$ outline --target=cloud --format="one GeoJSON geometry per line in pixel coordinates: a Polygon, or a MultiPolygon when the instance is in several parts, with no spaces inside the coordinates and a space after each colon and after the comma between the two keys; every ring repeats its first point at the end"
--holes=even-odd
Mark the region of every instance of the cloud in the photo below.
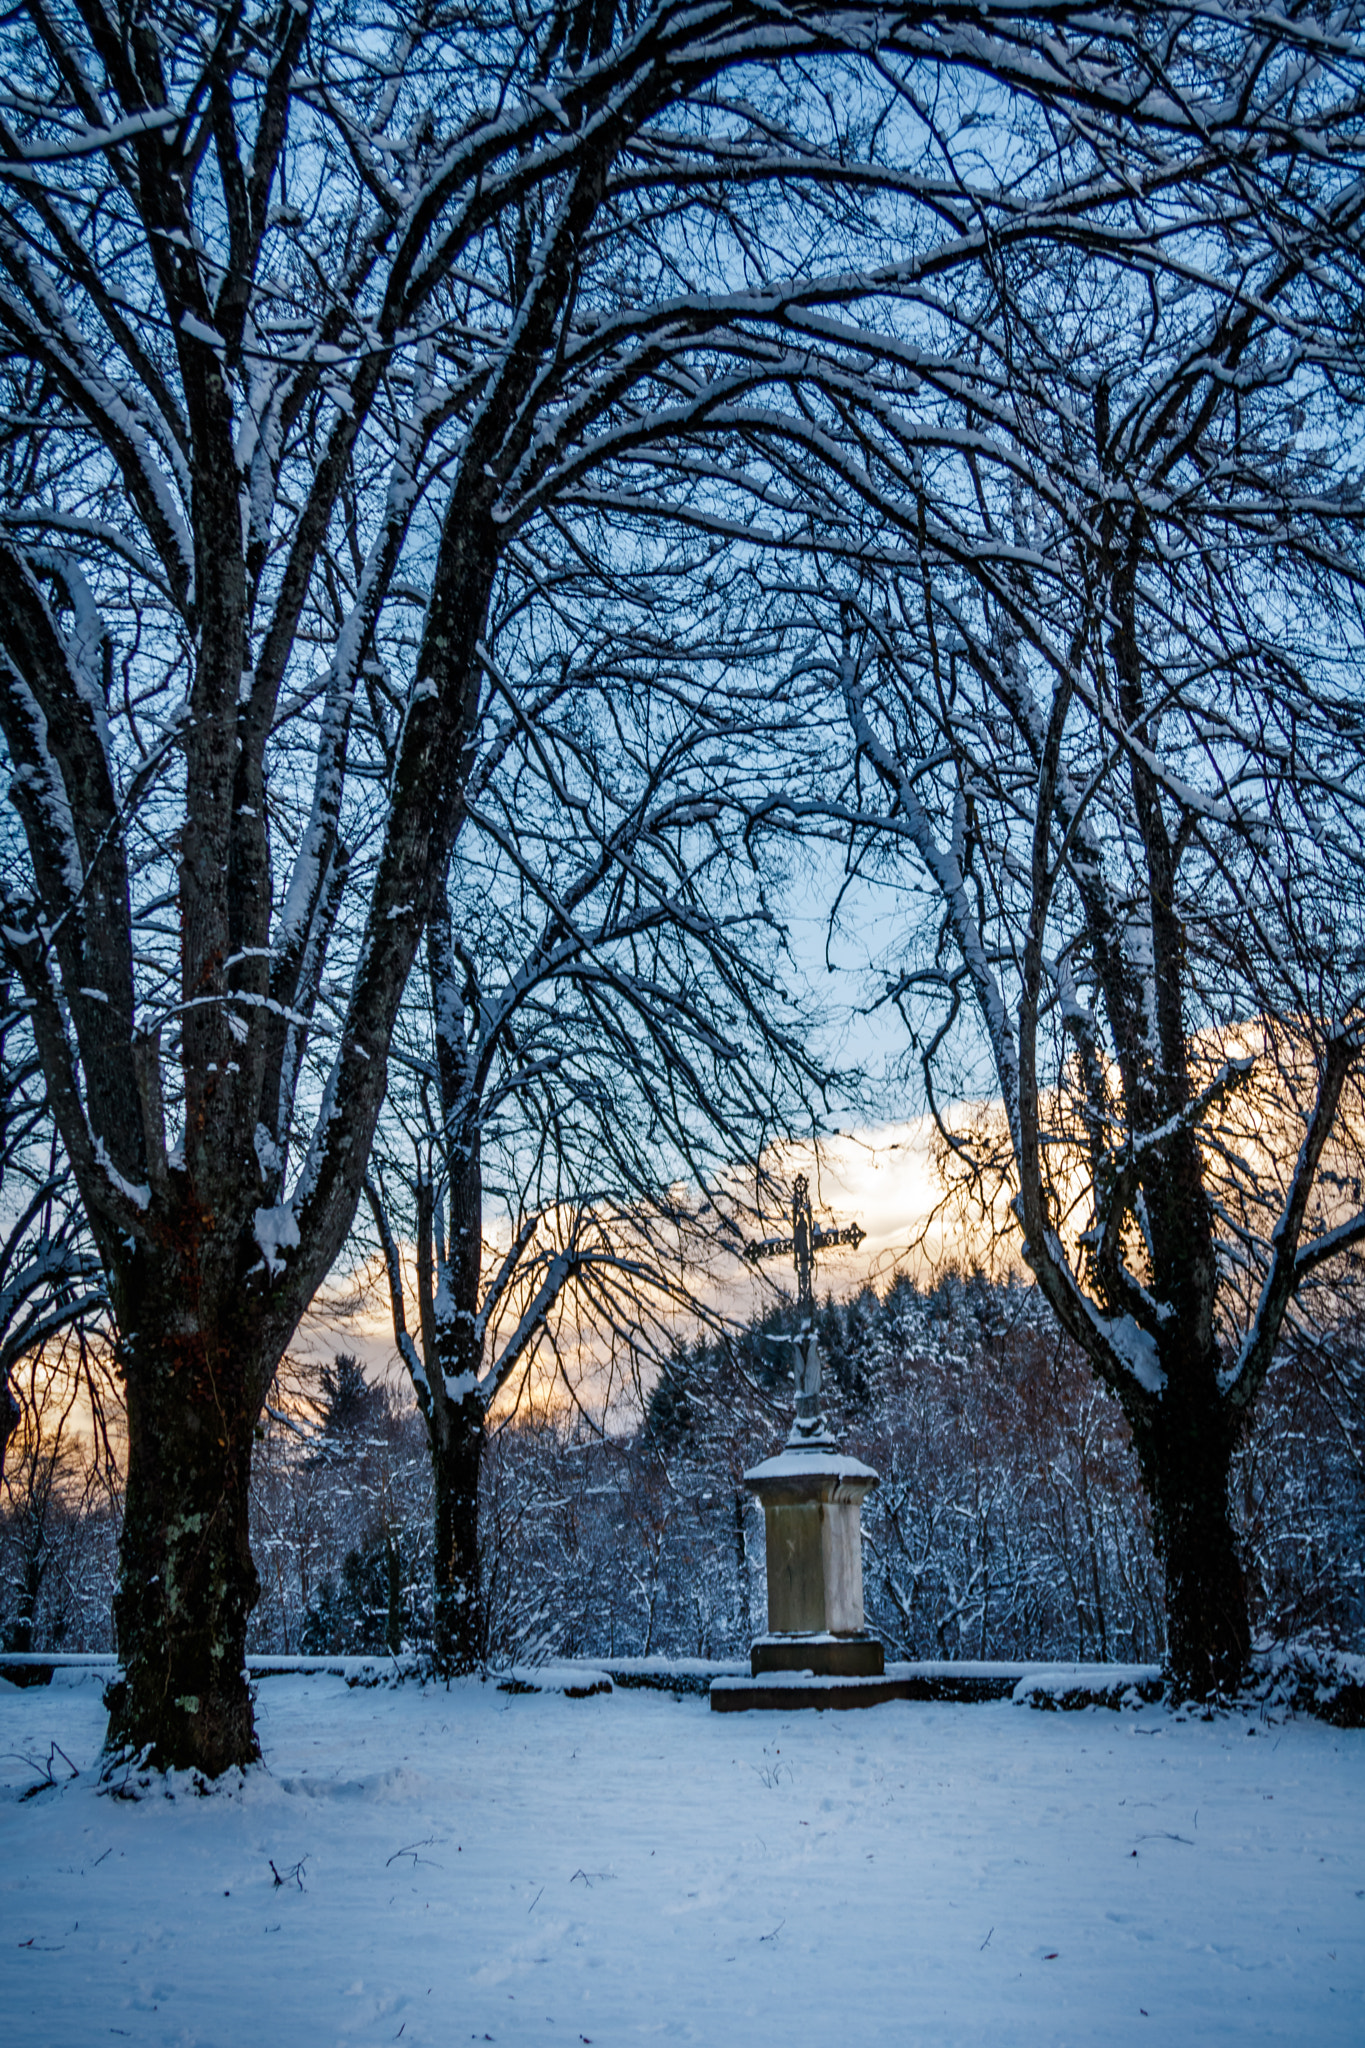
{"type": "MultiPolygon", "coordinates": [[[[820,1255],[816,1270],[816,1293],[845,1297],[872,1283],[882,1291],[898,1269],[923,1282],[948,1255],[971,1255],[960,1222],[951,1226],[952,1240],[945,1244],[942,1224],[931,1220],[943,1194],[933,1163],[933,1127],[926,1118],[842,1131],[814,1144],[784,1147],[769,1163],[788,1183],[803,1171],[810,1180],[817,1223],[826,1227],[858,1223],[866,1235],[857,1248],[843,1247],[820,1255]]],[[[386,1301],[378,1288],[358,1300],[355,1273],[319,1294],[290,1347],[296,1357],[322,1363],[340,1349],[359,1357],[368,1376],[405,1389],[406,1376],[395,1352],[386,1301]]],[[[772,1260],[758,1274],[736,1257],[697,1277],[697,1297],[709,1312],[742,1322],[782,1291],[795,1292],[795,1275],[790,1260],[772,1260]]],[[[775,1236],[784,1230],[788,1217],[775,1209],[760,1226],[775,1236]]],[[[579,1360],[586,1388],[597,1377],[586,1353],[579,1360]]]]}

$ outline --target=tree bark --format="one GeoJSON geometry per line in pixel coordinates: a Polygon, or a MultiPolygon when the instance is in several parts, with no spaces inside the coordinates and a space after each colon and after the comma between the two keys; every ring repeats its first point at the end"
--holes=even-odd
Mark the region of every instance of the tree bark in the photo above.
{"type": "Polygon", "coordinates": [[[479,1089],[473,1083],[467,1043],[455,1020],[462,1015],[461,984],[452,947],[448,900],[443,893],[428,922],[428,971],[433,1016],[438,1019],[437,1060],[445,1154],[448,1234],[434,1210],[418,1224],[428,1254],[417,1275],[427,1369],[435,1382],[430,1428],[436,1493],[435,1646],[437,1661],[447,1671],[471,1671],[482,1661],[486,1644],[479,1545],[479,1498],[489,1387],[483,1383],[483,1341],[478,1318],[482,1291],[483,1217],[479,1089]],[[433,1292],[433,1267],[442,1274],[440,1289],[433,1292]]]}
{"type": "Polygon", "coordinates": [[[151,1767],[197,1770],[210,1778],[259,1758],[244,1664],[247,1622],[260,1588],[249,1545],[249,1483],[255,1427],[270,1374],[245,1329],[203,1326],[195,1312],[191,1277],[175,1262],[159,1272],[144,1272],[121,1320],[116,1357],[127,1391],[129,1462],[114,1618],[123,1677],[109,1690],[108,1752],[115,1757],[133,1755],[151,1767]]]}
{"type": "Polygon", "coordinates": [[[748,1640],[752,1634],[751,1608],[747,1554],[746,1525],[747,1496],[741,1488],[736,1488],[733,1497],[733,1521],[737,1580],[740,1614],[740,1632],[743,1640],[748,1640]]]}
{"type": "Polygon", "coordinates": [[[479,1537],[479,1490],[486,1426],[481,1398],[472,1392],[448,1410],[446,1441],[431,1440],[435,1513],[435,1604],[433,1636],[437,1666],[446,1673],[467,1672],[480,1666],[486,1650],[479,1537]]]}
{"type": "Polygon", "coordinates": [[[18,1427],[21,1417],[21,1411],[18,1403],[15,1399],[7,1379],[0,1379],[0,1480],[3,1480],[8,1443],[18,1427]]]}
{"type": "Polygon", "coordinates": [[[1216,1385],[1217,1359],[1212,1357],[1193,1364],[1186,1358],[1171,1372],[1156,1412],[1135,1425],[1134,1438],[1153,1510],[1154,1534],[1166,1581],[1167,1667],[1177,1697],[1208,1698],[1235,1692],[1245,1673],[1252,1649],[1247,1590],[1229,1514],[1229,1480],[1238,1427],[1216,1385]]]}

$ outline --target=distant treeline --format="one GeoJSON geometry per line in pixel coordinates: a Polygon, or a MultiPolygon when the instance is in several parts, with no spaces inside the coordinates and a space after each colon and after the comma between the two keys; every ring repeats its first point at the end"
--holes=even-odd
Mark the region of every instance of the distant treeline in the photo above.
{"type": "MultiPolygon", "coordinates": [[[[926,1291],[899,1277],[880,1299],[872,1290],[819,1310],[829,1418],[843,1444],[882,1475],[863,1512],[867,1619],[896,1657],[1159,1659],[1163,1651],[1161,1582],[1125,1422],[1032,1286],[953,1274],[926,1291]]],[[[682,1348],[648,1392],[632,1428],[602,1437],[581,1418],[510,1419],[493,1433],[484,1462],[481,1534],[485,1654],[492,1663],[556,1654],[740,1655],[764,1624],[763,1524],[741,1475],[780,1441],[789,1420],[789,1308],[775,1309],[728,1342],[682,1348]]],[[[430,1474],[420,1419],[343,1355],[317,1375],[299,1372],[271,1405],[253,1481],[253,1550],[262,1586],[249,1637],[253,1650],[338,1653],[426,1647],[431,1631],[430,1474]]],[[[1365,1648],[1365,1344],[1352,1327],[1286,1344],[1234,1469],[1233,1505],[1256,1625],[1277,1638],[1320,1631],[1343,1648],[1365,1648]]],[[[29,1415],[10,1452],[0,1527],[0,1641],[5,1649],[108,1649],[119,1508],[118,1484],[93,1483],[82,1439],[44,1440],[41,1418],[29,1415]]]]}
{"type": "MultiPolygon", "coordinates": [[[[899,1277],[881,1299],[872,1290],[819,1312],[829,1416],[841,1443],[882,1475],[863,1512],[867,1620],[895,1656],[1160,1659],[1164,1648],[1161,1582],[1126,1422],[1032,1286],[953,1274],[925,1292],[899,1277]]],[[[642,1427],[628,1439],[601,1443],[549,1427],[504,1430],[488,1459],[484,1517],[498,1595],[488,1603],[491,1650],[738,1655],[765,1622],[762,1517],[742,1486],[743,1470],[776,1447],[790,1420],[787,1346],[795,1314],[781,1309],[753,1323],[735,1343],[682,1351],[650,1393],[642,1427]]],[[[1257,1628],[1281,1638],[1321,1630],[1343,1647],[1365,1646],[1364,1528],[1365,1364],[1359,1329],[1315,1346],[1302,1339],[1284,1348],[1257,1420],[1235,1463],[1233,1505],[1257,1628]]]]}

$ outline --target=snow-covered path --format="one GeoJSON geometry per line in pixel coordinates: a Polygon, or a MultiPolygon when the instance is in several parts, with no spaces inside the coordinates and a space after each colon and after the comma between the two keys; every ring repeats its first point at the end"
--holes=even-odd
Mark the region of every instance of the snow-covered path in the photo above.
{"type": "Polygon", "coordinates": [[[55,1739],[83,1775],[24,1802],[33,1773],[10,1754],[0,1768],[0,2029],[9,2047],[80,2048],[117,2039],[156,2044],[507,2043],[882,2043],[1343,2043],[1365,2042],[1365,1732],[1175,1720],[1162,1710],[1044,1714],[1015,1706],[891,1705],[852,1714],[712,1715],[704,1700],[628,1692],[583,1700],[502,1694],[491,1685],[350,1691],[335,1677],[292,1677],[263,1683],[257,1710],[268,1768],[231,1796],[119,1799],[97,1795],[92,1772],[104,1721],[96,1682],[0,1692],[0,1750],[45,1760],[55,1739]]]}

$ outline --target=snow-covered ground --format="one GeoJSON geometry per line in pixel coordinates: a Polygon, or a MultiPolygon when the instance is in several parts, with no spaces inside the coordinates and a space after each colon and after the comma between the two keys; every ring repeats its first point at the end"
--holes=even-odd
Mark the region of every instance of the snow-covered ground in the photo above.
{"type": "Polygon", "coordinates": [[[892,1704],[861,1712],[713,1715],[704,1700],[630,1691],[583,1699],[499,1692],[492,1683],[350,1691],[338,1677],[288,1675],[261,1684],[257,1709],[267,1766],[232,1793],[112,1799],[94,1781],[103,1718],[96,1678],[62,1673],[52,1686],[0,1694],[0,2037],[11,2048],[111,2042],[309,2047],[336,2042],[618,2044],[658,2039],[727,2044],[1226,2042],[1365,2043],[1365,1734],[1311,1723],[1176,1720],[1164,1709],[1043,1713],[1019,1706],[892,1704]],[[22,1800],[55,1741],[81,1776],[22,1800]]]}

